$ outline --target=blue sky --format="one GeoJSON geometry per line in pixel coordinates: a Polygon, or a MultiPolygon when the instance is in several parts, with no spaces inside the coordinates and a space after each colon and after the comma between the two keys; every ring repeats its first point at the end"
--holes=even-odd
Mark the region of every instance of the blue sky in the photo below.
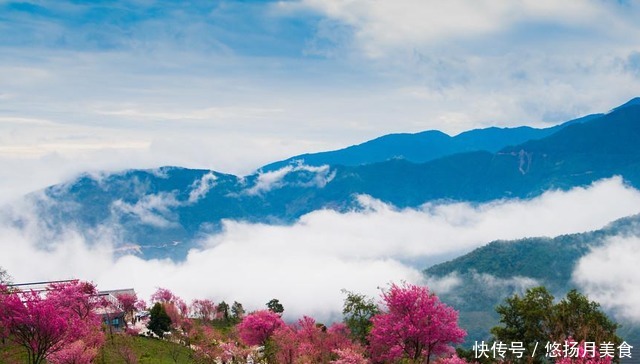
{"type": "Polygon", "coordinates": [[[521,125],[546,126],[589,113],[605,111],[640,94],[640,7],[633,2],[524,0],[511,2],[490,0],[445,2],[414,0],[380,1],[353,0],[237,1],[0,1],[0,166],[3,189],[11,196],[66,179],[79,171],[181,165],[245,174],[267,162],[297,154],[343,147],[388,133],[439,129],[452,134],[476,127],[521,125]]]}

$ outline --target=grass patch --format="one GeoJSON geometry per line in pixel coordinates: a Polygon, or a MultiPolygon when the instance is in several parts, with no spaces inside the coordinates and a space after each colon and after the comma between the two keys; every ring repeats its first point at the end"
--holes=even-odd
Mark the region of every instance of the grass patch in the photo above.
{"type": "Polygon", "coordinates": [[[28,359],[26,351],[21,347],[16,345],[5,339],[4,341],[0,340],[0,363],[6,364],[21,363],[26,363],[28,359]]]}
{"type": "Polygon", "coordinates": [[[170,364],[193,363],[192,350],[181,345],[154,338],[137,336],[115,335],[111,338],[108,338],[94,362],[104,364],[124,364],[133,363],[129,358],[134,358],[141,364],[149,363],[166,364],[170,364]]]}

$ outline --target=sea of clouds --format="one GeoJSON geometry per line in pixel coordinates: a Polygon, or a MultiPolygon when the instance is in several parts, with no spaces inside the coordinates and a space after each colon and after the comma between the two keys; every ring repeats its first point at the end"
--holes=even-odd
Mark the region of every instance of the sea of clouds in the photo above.
{"type": "MultiPolygon", "coordinates": [[[[398,209],[368,196],[358,197],[364,210],[341,213],[330,210],[318,210],[303,216],[294,224],[285,226],[224,220],[222,232],[206,237],[197,249],[192,249],[184,261],[146,260],[134,255],[123,256],[115,251],[117,226],[103,226],[89,234],[98,241],[86,241],[86,234],[70,225],[53,234],[36,216],[29,216],[20,227],[5,217],[0,226],[0,264],[19,282],[76,278],[97,282],[100,289],[134,288],[142,298],[148,298],[157,287],[167,287],[186,299],[202,298],[241,302],[249,310],[260,309],[273,297],[284,303],[287,318],[292,319],[305,314],[324,320],[339,319],[345,289],[377,297],[390,282],[426,283],[421,270],[433,264],[458,256],[496,239],[508,240],[534,236],[554,236],[597,229],[616,219],[640,212],[640,192],[626,185],[617,177],[597,182],[590,186],[563,191],[550,191],[530,200],[503,200],[480,204],[459,203],[427,204],[415,209],[398,209]],[[42,237],[50,238],[42,245],[42,237]]],[[[633,267],[640,238],[616,238],[585,256],[576,267],[574,280],[592,297],[626,317],[638,320],[640,316],[635,308],[640,299],[636,289],[640,276],[633,267]]],[[[435,291],[445,291],[459,283],[450,277],[442,281],[429,281],[435,291]]],[[[32,211],[24,207],[22,214],[32,211]]]]}

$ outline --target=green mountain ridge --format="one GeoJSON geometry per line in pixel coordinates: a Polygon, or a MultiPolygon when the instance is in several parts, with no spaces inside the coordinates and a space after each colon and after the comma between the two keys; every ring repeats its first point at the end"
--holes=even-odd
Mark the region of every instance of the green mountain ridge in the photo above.
{"type": "MultiPolygon", "coordinates": [[[[640,214],[617,220],[600,229],[589,232],[563,235],[553,238],[543,237],[522,239],[511,241],[494,241],[450,261],[432,266],[424,270],[425,276],[434,281],[446,277],[455,277],[460,284],[446,292],[438,293],[443,300],[460,311],[461,325],[469,331],[467,342],[478,340],[488,340],[490,328],[498,324],[498,316],[495,311],[495,307],[503,302],[505,298],[515,293],[522,294],[525,288],[540,285],[547,287],[556,297],[560,297],[573,288],[579,289],[572,280],[572,275],[579,260],[593,249],[604,245],[609,238],[620,236],[640,236],[640,214]]],[[[640,344],[640,325],[624,324],[619,331],[621,336],[631,342],[640,344]]]]}

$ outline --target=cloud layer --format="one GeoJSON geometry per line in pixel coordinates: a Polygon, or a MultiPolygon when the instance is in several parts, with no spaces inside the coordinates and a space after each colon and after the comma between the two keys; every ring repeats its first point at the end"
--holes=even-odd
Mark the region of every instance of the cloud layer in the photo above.
{"type": "Polygon", "coordinates": [[[573,279],[590,298],[600,303],[606,308],[615,312],[618,318],[640,324],[640,289],[640,274],[637,268],[640,257],[640,236],[622,236],[609,239],[602,247],[595,248],[579,261],[573,273],[573,279]]]}
{"type": "MultiPolygon", "coordinates": [[[[146,261],[134,256],[115,257],[109,240],[116,230],[103,229],[92,234],[103,240],[89,245],[70,226],[60,239],[44,247],[35,245],[36,237],[44,232],[42,226],[26,224],[22,230],[2,226],[0,242],[0,263],[19,281],[68,278],[73,277],[94,280],[103,289],[133,287],[144,297],[149,296],[156,286],[168,287],[187,299],[208,297],[216,300],[241,301],[248,309],[257,309],[273,298],[278,298],[286,307],[289,317],[311,314],[326,320],[338,317],[343,299],[340,290],[344,288],[374,296],[378,295],[378,289],[393,281],[422,282],[424,278],[419,271],[428,265],[470,250],[492,240],[544,235],[550,236],[596,229],[615,219],[639,212],[640,192],[626,186],[617,178],[599,182],[588,188],[578,188],[565,192],[549,192],[530,201],[507,200],[474,206],[466,204],[427,205],[418,210],[400,210],[363,196],[361,203],[367,207],[364,212],[339,213],[327,210],[316,211],[304,216],[292,226],[278,226],[225,221],[222,232],[204,239],[201,248],[190,251],[185,261],[179,263],[163,260],[146,261]]],[[[457,282],[454,276],[448,281],[434,283],[435,287],[443,291],[457,282]]]]}
{"type": "MultiPolygon", "coordinates": [[[[638,28],[629,14],[621,14],[625,10],[634,12],[633,6],[624,7],[617,4],[595,1],[571,2],[541,1],[529,0],[514,2],[483,0],[471,2],[463,0],[455,0],[443,2],[412,0],[402,0],[391,2],[372,2],[364,0],[327,2],[319,0],[303,0],[299,2],[281,2],[280,6],[286,10],[311,9],[349,25],[354,33],[354,42],[370,56],[380,56],[385,52],[393,51],[407,47],[421,47],[425,45],[446,43],[463,39],[482,40],[488,37],[500,37],[505,33],[517,31],[517,26],[548,24],[560,28],[588,31],[595,31],[608,35],[616,35],[626,31],[637,32],[638,28]]],[[[541,36],[533,33],[533,37],[541,36]]]]}

